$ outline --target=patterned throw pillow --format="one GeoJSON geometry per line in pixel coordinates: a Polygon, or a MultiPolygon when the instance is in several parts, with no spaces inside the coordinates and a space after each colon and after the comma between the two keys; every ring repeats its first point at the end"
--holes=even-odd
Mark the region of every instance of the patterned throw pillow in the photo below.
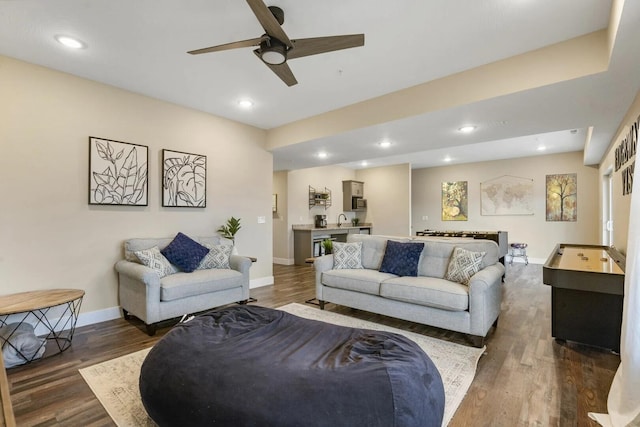
{"type": "Polygon", "coordinates": [[[209,249],[198,243],[182,233],[178,233],[171,243],[160,252],[173,264],[185,272],[192,272],[197,268],[204,257],[209,253],[209,249]]]}
{"type": "Polygon", "coordinates": [[[232,245],[214,245],[204,244],[209,250],[208,254],[205,256],[198,267],[199,270],[204,269],[211,269],[215,268],[222,269],[229,269],[230,267],[229,261],[232,250],[232,245]]]}
{"type": "Polygon", "coordinates": [[[161,278],[177,272],[177,270],[162,254],[157,246],[151,248],[133,252],[142,263],[144,265],[154,270],[161,278]]]}
{"type": "Polygon", "coordinates": [[[400,276],[409,276],[416,277],[418,272],[418,264],[420,256],[424,247],[424,243],[419,243],[409,242],[405,243],[389,240],[386,245],[385,252],[379,271],[381,272],[394,274],[400,276]]]}
{"type": "Polygon", "coordinates": [[[347,243],[333,242],[333,258],[334,262],[333,269],[361,269],[363,268],[361,260],[362,248],[362,242],[347,243]]]}
{"type": "Polygon", "coordinates": [[[468,285],[472,276],[479,271],[482,259],[486,252],[473,252],[459,247],[455,247],[449,263],[445,279],[463,284],[468,285]]]}

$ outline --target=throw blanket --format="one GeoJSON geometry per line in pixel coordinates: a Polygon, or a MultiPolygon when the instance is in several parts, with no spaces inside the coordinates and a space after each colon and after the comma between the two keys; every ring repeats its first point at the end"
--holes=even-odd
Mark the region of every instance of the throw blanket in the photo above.
{"type": "Polygon", "coordinates": [[[282,311],[253,306],[238,306],[210,312],[178,325],[154,346],[141,367],[140,390],[143,403],[149,414],[160,426],[370,426],[441,426],[444,409],[444,390],[439,373],[427,355],[412,341],[397,334],[339,326],[298,317],[282,311]]]}
{"type": "Polygon", "coordinates": [[[43,344],[46,342],[45,338],[39,338],[35,335],[33,326],[29,323],[14,323],[3,326],[0,330],[0,336],[3,340],[2,353],[4,360],[5,367],[9,368],[20,365],[32,360],[41,358],[47,348],[43,344]]]}

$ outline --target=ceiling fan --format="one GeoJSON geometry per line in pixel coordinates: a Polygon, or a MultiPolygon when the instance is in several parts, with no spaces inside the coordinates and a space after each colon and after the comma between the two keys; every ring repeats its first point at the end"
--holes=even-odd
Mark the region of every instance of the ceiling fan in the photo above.
{"type": "Polygon", "coordinates": [[[298,83],[287,63],[287,60],[339,50],[362,46],[364,45],[364,34],[358,34],[322,37],[299,39],[289,39],[281,26],[284,21],[284,11],[278,7],[274,6],[267,7],[262,0],[246,0],[265,31],[261,37],[189,51],[188,53],[194,55],[246,47],[259,46],[253,53],[283,81],[290,87],[298,83]]]}

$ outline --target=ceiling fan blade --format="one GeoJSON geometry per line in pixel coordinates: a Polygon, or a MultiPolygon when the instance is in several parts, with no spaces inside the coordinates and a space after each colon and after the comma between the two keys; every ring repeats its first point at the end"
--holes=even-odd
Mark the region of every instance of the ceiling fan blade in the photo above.
{"type": "Polygon", "coordinates": [[[364,34],[354,34],[350,35],[333,36],[312,38],[298,39],[292,40],[293,46],[287,53],[287,59],[293,59],[313,55],[339,50],[363,46],[364,44],[364,34]]]}
{"type": "Polygon", "coordinates": [[[273,65],[265,63],[260,57],[260,53],[259,50],[254,50],[254,54],[269,68],[289,87],[297,84],[298,83],[295,77],[286,62],[278,65],[273,65]]]}
{"type": "Polygon", "coordinates": [[[264,36],[263,37],[229,43],[190,51],[186,52],[193,55],[228,50],[239,48],[249,47],[254,46],[258,46],[263,41],[268,40],[268,37],[264,36]]]}
{"type": "Polygon", "coordinates": [[[247,0],[247,2],[267,34],[279,40],[288,47],[292,47],[292,43],[272,13],[264,3],[262,0],[247,0]]]}

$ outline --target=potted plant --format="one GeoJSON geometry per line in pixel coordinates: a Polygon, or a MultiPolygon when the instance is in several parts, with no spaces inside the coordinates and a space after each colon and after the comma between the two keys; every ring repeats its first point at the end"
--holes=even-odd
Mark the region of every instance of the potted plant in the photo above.
{"type": "Polygon", "coordinates": [[[235,235],[241,228],[240,222],[241,220],[240,218],[236,218],[232,216],[232,217],[227,220],[226,224],[222,225],[217,231],[219,233],[224,237],[231,240],[235,246],[235,235]]]}
{"type": "Polygon", "coordinates": [[[325,255],[332,254],[332,240],[328,239],[326,239],[322,241],[322,246],[324,250],[324,253],[325,255]]]}
{"type": "Polygon", "coordinates": [[[360,219],[356,217],[355,216],[352,220],[352,225],[354,226],[358,226],[360,219]]]}

